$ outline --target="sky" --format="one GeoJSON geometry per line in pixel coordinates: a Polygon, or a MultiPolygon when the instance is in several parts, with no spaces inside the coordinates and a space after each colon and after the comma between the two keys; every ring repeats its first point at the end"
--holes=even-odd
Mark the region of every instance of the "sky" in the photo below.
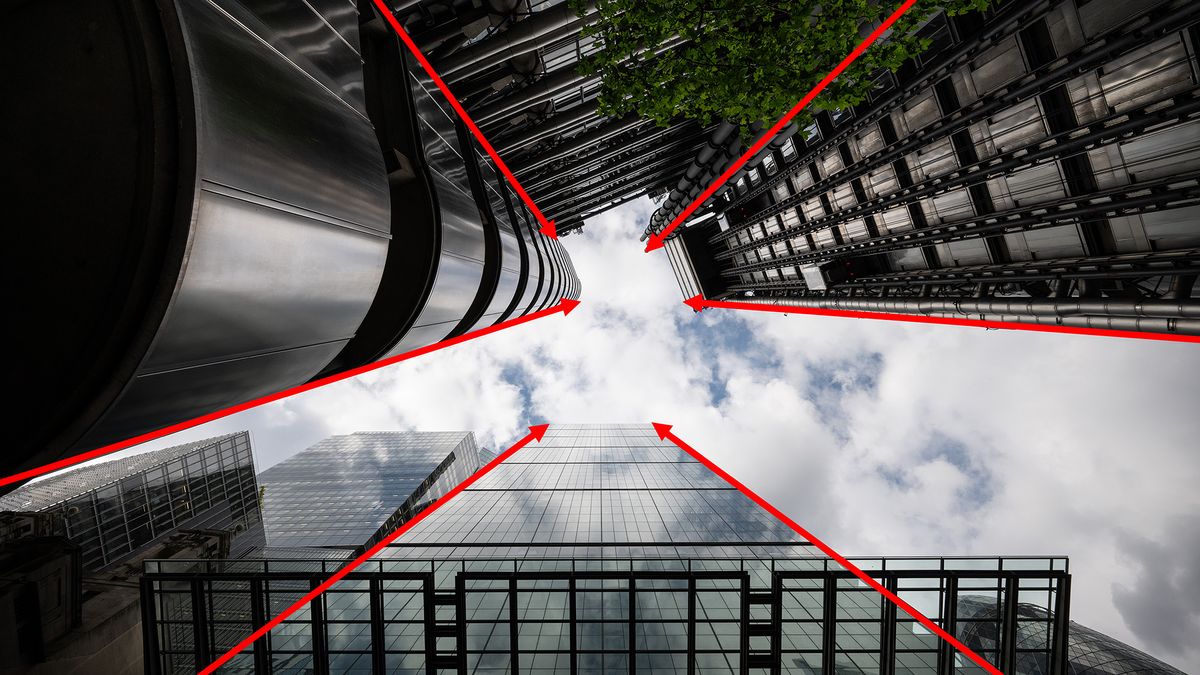
{"type": "Polygon", "coordinates": [[[260,471],[328,436],[359,431],[474,430],[482,446],[501,452],[537,423],[665,422],[675,433],[844,555],[1067,555],[1072,560],[1072,619],[1125,641],[1188,672],[1200,671],[1200,474],[1200,349],[1191,344],[719,310],[696,314],[684,305],[663,251],[647,255],[638,239],[653,205],[642,199],[589,221],[583,234],[563,238],[583,285],[582,304],[568,316],[555,315],[223,419],[128,451],[143,451],[237,430],[250,429],[260,471]]]}

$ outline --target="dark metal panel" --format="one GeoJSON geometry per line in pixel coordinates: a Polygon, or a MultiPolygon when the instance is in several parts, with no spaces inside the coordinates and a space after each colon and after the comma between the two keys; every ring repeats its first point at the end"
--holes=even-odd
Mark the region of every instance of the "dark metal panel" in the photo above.
{"type": "MultiPolygon", "coordinates": [[[[199,174],[202,178],[382,232],[390,232],[389,204],[384,165],[372,127],[365,118],[202,0],[179,0],[179,8],[192,61],[199,120],[199,174]]],[[[361,67],[356,62],[354,71],[343,75],[362,81],[361,67]]]]}
{"type": "Polygon", "coordinates": [[[269,44],[282,56],[365,116],[362,70],[362,61],[359,54],[357,10],[345,0],[326,0],[327,9],[342,31],[336,29],[305,0],[211,0],[250,31],[269,44]]]}
{"type": "MultiPolygon", "coordinates": [[[[227,189],[207,189],[199,191],[189,258],[155,344],[143,364],[143,373],[351,338],[372,302],[387,249],[387,240],[371,231],[347,228],[307,213],[283,210],[277,204],[252,201],[253,196],[227,189]]],[[[261,372],[248,379],[243,388],[263,385],[261,372]]],[[[293,382],[275,381],[271,386],[280,390],[293,382]]]]}
{"type": "Polygon", "coordinates": [[[216,410],[276,392],[284,386],[307,381],[337,354],[345,343],[343,340],[193,367],[140,375],[131,382],[101,425],[94,429],[79,442],[80,446],[95,447],[125,439],[146,431],[159,428],[173,421],[188,419],[204,411],[216,410]]]}

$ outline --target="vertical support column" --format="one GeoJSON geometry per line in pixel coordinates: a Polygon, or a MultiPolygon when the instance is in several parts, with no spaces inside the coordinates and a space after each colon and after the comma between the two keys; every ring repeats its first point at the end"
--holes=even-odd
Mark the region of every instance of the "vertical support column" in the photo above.
{"type": "MultiPolygon", "coordinates": [[[[958,580],[956,576],[951,575],[944,577],[942,619],[942,628],[952,636],[956,636],[957,610],[958,580]]],[[[954,675],[955,649],[948,641],[939,640],[938,669],[939,675],[954,675]]]]}
{"type": "Polygon", "coordinates": [[[518,659],[519,650],[518,633],[518,611],[517,606],[518,584],[515,574],[509,578],[509,613],[510,635],[510,673],[517,673],[521,672],[519,668],[518,659]]]}
{"type": "Polygon", "coordinates": [[[688,580],[687,635],[687,669],[688,675],[696,675],[696,596],[697,588],[695,576],[689,573],[688,580]]]}
{"type": "Polygon", "coordinates": [[[823,594],[822,647],[822,675],[835,675],[836,631],[836,620],[837,578],[831,573],[827,573],[824,582],[823,594]]]}
{"type": "Polygon", "coordinates": [[[782,675],[782,646],[783,634],[782,625],[783,621],[782,602],[783,591],[782,584],[782,579],[778,571],[773,571],[771,591],[772,596],[771,607],[772,620],[771,651],[771,675],[782,675]]]}
{"type": "Polygon", "coordinates": [[[577,583],[573,571],[568,582],[569,606],[570,671],[571,675],[575,675],[578,671],[578,621],[577,598],[577,583]]]}
{"type": "Polygon", "coordinates": [[[1050,662],[1050,675],[1064,675],[1068,674],[1067,649],[1069,634],[1069,615],[1071,578],[1069,574],[1065,574],[1057,579],[1051,641],[1052,652],[1050,662]]]}
{"type": "Polygon", "coordinates": [[[1002,672],[1015,672],[1016,664],[1017,618],[1017,607],[1019,584],[1019,579],[1013,574],[1004,579],[1004,595],[1002,607],[1002,619],[1000,629],[1000,642],[999,667],[1002,672]]]}
{"type": "MultiPolygon", "coordinates": [[[[880,595],[882,606],[880,640],[880,675],[894,675],[896,666],[895,649],[896,635],[897,607],[895,603],[880,595]]],[[[899,588],[898,578],[892,573],[884,579],[885,588],[898,596],[899,588]]]]}
{"type": "Polygon", "coordinates": [[[435,665],[436,649],[436,637],[435,633],[436,615],[436,606],[435,591],[432,572],[423,579],[422,593],[423,599],[423,630],[425,646],[425,653],[426,675],[436,675],[437,670],[435,665]]]}
{"type": "Polygon", "coordinates": [[[465,593],[466,595],[466,584],[463,575],[464,570],[461,566],[459,572],[455,577],[455,603],[456,611],[455,615],[456,633],[457,669],[458,675],[467,675],[467,659],[466,655],[467,633],[467,615],[465,593]]]}
{"type": "Polygon", "coordinates": [[[194,619],[193,626],[194,654],[198,667],[204,667],[213,661],[209,648],[209,635],[207,609],[204,592],[204,580],[196,578],[190,582],[191,589],[192,611],[194,619]]]}
{"type": "Polygon", "coordinates": [[[154,582],[146,576],[142,576],[139,580],[143,641],[143,658],[145,673],[149,675],[160,675],[162,668],[159,653],[159,635],[156,608],[157,604],[154,589],[154,582]]]}
{"type": "Polygon", "coordinates": [[[628,672],[633,675],[636,671],[636,580],[631,572],[629,579],[628,616],[629,627],[628,625],[628,672]]]}
{"type": "MultiPolygon", "coordinates": [[[[313,654],[313,669],[314,675],[329,675],[329,662],[327,632],[324,613],[324,593],[315,597],[310,603],[310,625],[313,654]]],[[[315,590],[323,581],[319,579],[310,579],[310,590],[315,590]]]]}
{"type": "Polygon", "coordinates": [[[384,644],[383,613],[382,581],[373,575],[369,580],[368,587],[370,610],[370,622],[371,644],[373,671],[378,673],[387,671],[384,644]]]}
{"type": "MultiPolygon", "coordinates": [[[[266,623],[263,580],[260,578],[250,580],[251,621],[256,630],[266,623]]],[[[267,649],[267,640],[270,636],[264,636],[253,643],[253,655],[255,674],[262,675],[271,673],[271,663],[267,649]]]]}
{"type": "Polygon", "coordinates": [[[740,596],[741,624],[740,628],[741,646],[739,660],[739,672],[743,675],[749,675],[750,628],[750,620],[751,616],[750,605],[750,586],[749,575],[744,569],[744,563],[740,583],[740,596]]]}

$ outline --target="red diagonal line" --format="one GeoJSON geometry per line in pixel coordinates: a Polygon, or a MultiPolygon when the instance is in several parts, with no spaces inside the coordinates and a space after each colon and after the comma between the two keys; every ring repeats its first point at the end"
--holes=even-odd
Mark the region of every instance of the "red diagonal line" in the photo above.
{"type": "Polygon", "coordinates": [[[906,0],[903,4],[896,10],[810,91],[773,126],[686,208],[661,232],[652,236],[646,247],[647,252],[661,247],[666,237],[683,222],[723,185],[816,97],[907,11],[915,4],[916,0],[906,0]]]}
{"type": "Polygon", "coordinates": [[[506,178],[523,201],[542,225],[541,232],[553,238],[557,238],[554,223],[546,218],[477,126],[446,84],[423,54],[383,0],[374,0],[374,4],[440,90],[458,115],[506,178]]]}
{"type": "Polygon", "coordinates": [[[914,619],[956,648],[963,654],[992,675],[1004,675],[1001,671],[924,615],[896,594],[889,590],[850,561],[808,531],[704,456],[670,431],[670,425],[652,423],[660,438],[669,440],[726,481],[744,495],[787,525],[803,538],[840,564],[844,568],[906,612],[914,619]]]}
{"type": "Polygon", "coordinates": [[[32,469],[11,475],[0,479],[0,486],[22,481],[65,468],[152,440],[288,397],[448,347],[559,312],[566,315],[580,303],[575,299],[563,298],[559,304],[530,314],[470,332],[385,359],[358,367],[200,416],[187,421],[171,425],[115,443],[72,456],[32,469]]]}
{"type": "Polygon", "coordinates": [[[698,295],[683,302],[694,309],[714,308],[753,311],[866,319],[1011,330],[1089,335],[1094,336],[1177,342],[1200,343],[1200,336],[1179,334],[1113,329],[1082,327],[1052,324],[1041,324],[949,317],[943,317],[897,313],[807,307],[784,304],[765,304],[730,301],[707,300],[698,295]]]}
{"type": "Polygon", "coordinates": [[[348,574],[389,545],[424,519],[485,475],[500,463],[535,439],[540,442],[549,425],[545,424],[530,427],[530,433],[464,481],[451,490],[361,555],[334,573],[330,577],[252,633],[231,649],[200,671],[200,675],[207,675],[214,672],[238,653],[250,646],[289,616],[306,607],[315,599],[348,574]]]}

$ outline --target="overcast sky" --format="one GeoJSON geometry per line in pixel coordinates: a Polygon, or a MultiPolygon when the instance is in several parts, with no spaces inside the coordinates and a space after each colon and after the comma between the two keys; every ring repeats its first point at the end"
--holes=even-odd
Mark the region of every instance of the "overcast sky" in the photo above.
{"type": "Polygon", "coordinates": [[[250,429],[260,471],[329,435],[374,430],[475,430],[483,446],[502,451],[533,423],[662,422],[674,424],[676,433],[845,555],[1069,555],[1073,574],[1072,617],[1186,670],[1200,673],[1200,454],[1200,348],[1188,344],[710,310],[699,316],[683,305],[664,253],[645,254],[637,239],[652,205],[640,200],[588,223],[585,234],[563,238],[583,284],[583,304],[568,317],[557,315],[234,416],[141,447],[150,449],[240,429],[250,429]]]}

